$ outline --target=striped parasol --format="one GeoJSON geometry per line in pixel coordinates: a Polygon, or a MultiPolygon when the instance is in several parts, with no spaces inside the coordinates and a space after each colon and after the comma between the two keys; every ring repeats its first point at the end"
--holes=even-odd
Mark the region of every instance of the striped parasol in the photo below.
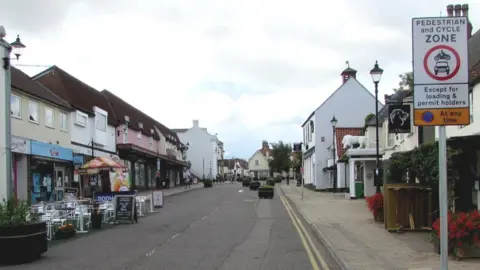
{"type": "Polygon", "coordinates": [[[96,169],[115,168],[126,168],[126,166],[117,162],[113,161],[111,158],[107,157],[98,157],[81,166],[83,167],[80,168],[85,170],[90,169],[96,169]]]}

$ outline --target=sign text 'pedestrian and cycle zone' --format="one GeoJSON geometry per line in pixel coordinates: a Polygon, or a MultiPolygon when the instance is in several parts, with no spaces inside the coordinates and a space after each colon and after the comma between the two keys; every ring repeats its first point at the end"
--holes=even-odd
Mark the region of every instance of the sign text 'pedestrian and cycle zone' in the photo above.
{"type": "Polygon", "coordinates": [[[419,126],[466,125],[470,123],[468,76],[467,26],[467,17],[439,17],[437,18],[414,18],[412,22],[414,93],[414,125],[419,126]]]}

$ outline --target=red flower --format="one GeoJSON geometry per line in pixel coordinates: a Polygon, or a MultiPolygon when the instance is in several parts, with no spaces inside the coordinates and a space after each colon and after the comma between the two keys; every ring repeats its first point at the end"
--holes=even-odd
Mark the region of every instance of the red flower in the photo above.
{"type": "Polygon", "coordinates": [[[370,211],[375,215],[379,213],[383,209],[384,205],[384,199],[383,194],[379,193],[377,193],[372,196],[366,197],[366,199],[367,205],[370,211]]]}
{"type": "MultiPolygon", "coordinates": [[[[480,245],[480,213],[477,209],[469,212],[448,213],[448,236],[449,242],[455,247],[459,248],[466,244],[469,245],[480,245]]],[[[440,220],[438,219],[433,222],[432,227],[432,233],[435,237],[440,238],[440,220]]]]}

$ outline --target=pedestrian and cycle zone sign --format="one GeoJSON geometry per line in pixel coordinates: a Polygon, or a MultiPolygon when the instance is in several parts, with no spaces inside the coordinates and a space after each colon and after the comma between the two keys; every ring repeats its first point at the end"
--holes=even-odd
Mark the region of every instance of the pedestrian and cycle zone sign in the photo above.
{"type": "Polygon", "coordinates": [[[467,25],[468,21],[466,17],[437,17],[435,18],[413,18],[412,23],[413,63],[414,93],[414,125],[421,126],[469,125],[470,121],[468,75],[467,25]]]}

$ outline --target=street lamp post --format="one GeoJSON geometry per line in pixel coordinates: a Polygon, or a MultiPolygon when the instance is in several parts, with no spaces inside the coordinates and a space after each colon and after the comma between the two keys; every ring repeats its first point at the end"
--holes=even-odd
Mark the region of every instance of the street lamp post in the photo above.
{"type": "Polygon", "coordinates": [[[333,150],[333,192],[336,193],[337,189],[336,169],[336,155],[335,136],[335,128],[337,124],[337,120],[334,115],[331,121],[333,134],[332,138],[333,144],[332,142],[333,150]]]}
{"type": "Polygon", "coordinates": [[[2,104],[4,109],[0,111],[0,123],[4,123],[4,126],[0,130],[0,201],[4,199],[11,199],[13,194],[12,171],[11,130],[11,75],[10,60],[18,60],[21,55],[23,50],[26,46],[21,42],[18,35],[16,40],[10,44],[3,39],[6,37],[6,32],[4,27],[0,25],[0,56],[3,61],[3,66],[4,72],[1,72],[0,77],[0,104],[2,104]],[[12,51],[16,58],[10,58],[10,54],[12,51]]]}
{"type": "Polygon", "coordinates": [[[379,177],[380,175],[379,142],[379,130],[378,107],[378,85],[382,76],[384,70],[380,68],[378,64],[378,61],[376,61],[374,67],[370,72],[373,82],[375,86],[375,118],[376,130],[375,128],[376,134],[376,167],[374,177],[375,177],[374,182],[376,186],[376,192],[380,194],[380,186],[381,186],[379,177]]]}

